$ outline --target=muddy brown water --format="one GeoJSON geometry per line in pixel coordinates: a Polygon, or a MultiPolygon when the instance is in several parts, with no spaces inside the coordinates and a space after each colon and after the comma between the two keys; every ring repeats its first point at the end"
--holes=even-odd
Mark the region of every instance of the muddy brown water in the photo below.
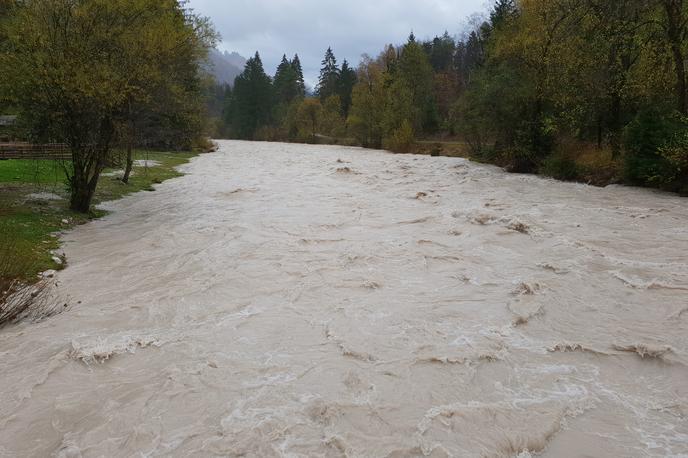
{"type": "Polygon", "coordinates": [[[380,457],[585,456],[688,456],[688,200],[652,191],[620,187],[601,189],[518,175],[459,159],[404,156],[351,148],[222,141],[220,151],[199,157],[183,168],[188,175],[159,185],[155,193],[142,193],[108,205],[112,214],[63,236],[70,267],[58,274],[58,293],[71,304],[65,313],[37,324],[25,324],[0,330],[0,456],[262,456],[380,457]]]}

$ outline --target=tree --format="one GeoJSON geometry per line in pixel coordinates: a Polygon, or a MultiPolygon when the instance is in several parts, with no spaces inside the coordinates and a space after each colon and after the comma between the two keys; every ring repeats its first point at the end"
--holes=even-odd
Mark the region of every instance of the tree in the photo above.
{"type": "MultiPolygon", "coordinates": [[[[198,63],[207,56],[207,49],[214,39],[214,33],[206,19],[188,15],[175,4],[168,1],[149,4],[140,17],[147,25],[148,32],[141,44],[131,44],[127,70],[130,77],[129,85],[134,88],[127,97],[126,106],[116,119],[118,142],[123,143],[126,149],[126,164],[122,182],[128,183],[133,165],[133,149],[136,145],[164,147],[168,149],[190,149],[197,136],[204,131],[204,109],[201,96],[211,85],[200,76],[198,63]]],[[[218,88],[223,93],[225,88],[218,88]]]]}
{"type": "Polygon", "coordinates": [[[515,0],[497,0],[492,8],[490,12],[490,29],[493,30],[502,28],[508,26],[510,21],[518,15],[518,9],[515,0]]]}
{"type": "Polygon", "coordinates": [[[4,29],[3,25],[10,17],[17,5],[15,0],[0,0],[0,50],[5,43],[7,39],[6,32],[4,29]]]}
{"type": "Polygon", "coordinates": [[[307,141],[314,141],[315,138],[319,131],[322,117],[323,108],[318,98],[307,98],[299,105],[297,113],[297,123],[300,139],[307,141]]]}
{"type": "Polygon", "coordinates": [[[365,55],[358,69],[358,81],[352,92],[352,105],[347,122],[350,131],[360,144],[366,147],[378,147],[382,146],[383,128],[383,119],[386,101],[385,76],[382,66],[365,55]]]}
{"type": "Polygon", "coordinates": [[[252,139],[259,128],[270,124],[273,106],[273,89],[270,77],[265,73],[260,55],[257,51],[255,56],[249,59],[242,74],[237,77],[233,89],[233,96],[230,111],[231,126],[238,137],[244,139],[252,139]]]}
{"type": "Polygon", "coordinates": [[[660,7],[663,11],[663,19],[660,23],[662,28],[673,59],[673,64],[675,75],[676,106],[679,111],[684,114],[688,113],[688,99],[686,75],[686,67],[685,46],[688,35],[688,13],[686,10],[688,4],[684,4],[684,0],[659,0],[660,7]]]}
{"type": "Polygon", "coordinates": [[[143,60],[150,55],[145,49],[154,46],[151,30],[164,30],[171,34],[166,37],[183,35],[193,43],[193,53],[181,53],[182,58],[195,60],[185,63],[186,67],[197,74],[201,48],[213,41],[214,34],[210,33],[206,22],[194,15],[175,0],[99,0],[83,1],[59,0],[33,0],[20,3],[3,28],[7,36],[9,52],[2,54],[0,65],[2,76],[20,109],[22,120],[30,127],[34,137],[65,142],[72,150],[72,167],[66,168],[71,194],[70,207],[79,212],[88,212],[101,173],[109,160],[118,121],[126,118],[130,101],[141,101],[159,94],[150,94],[150,86],[141,84],[145,76],[157,63],[143,60]]]}
{"type": "Polygon", "coordinates": [[[301,95],[301,89],[299,79],[300,77],[295,67],[291,62],[287,60],[286,55],[284,55],[275,75],[273,84],[277,104],[288,105],[295,99],[301,95]]]}
{"type": "Polygon", "coordinates": [[[437,127],[437,116],[436,107],[434,102],[433,89],[434,74],[427,55],[420,44],[416,42],[415,38],[412,33],[402,50],[396,70],[393,74],[395,78],[402,78],[406,85],[411,91],[415,113],[410,121],[416,131],[431,131],[437,127]]]}
{"type": "Polygon", "coordinates": [[[298,97],[305,97],[306,93],[305,81],[302,66],[298,54],[296,54],[292,60],[291,64],[296,74],[297,78],[298,97]]]}
{"type": "Polygon", "coordinates": [[[341,110],[345,118],[348,116],[352,101],[352,92],[357,80],[356,71],[350,67],[348,62],[345,59],[342,64],[339,81],[339,89],[338,94],[341,101],[341,110]]]}
{"type": "Polygon", "coordinates": [[[417,110],[415,105],[413,92],[406,80],[402,78],[387,75],[389,82],[387,83],[386,100],[382,121],[383,139],[383,146],[396,152],[408,152],[403,150],[411,144],[404,146],[399,143],[399,133],[403,131],[404,137],[408,139],[410,131],[413,138],[413,121],[416,115],[417,110]]]}
{"type": "Polygon", "coordinates": [[[337,95],[339,91],[339,85],[340,71],[337,65],[337,61],[331,48],[328,46],[322,65],[319,78],[319,82],[316,91],[316,93],[321,100],[322,101],[333,95],[337,95]]]}
{"type": "Polygon", "coordinates": [[[428,44],[429,50],[429,60],[435,72],[446,72],[452,69],[454,56],[456,49],[456,43],[446,30],[441,37],[435,37],[432,42],[428,44]]]}
{"type": "Polygon", "coordinates": [[[321,117],[321,125],[322,133],[332,137],[338,138],[344,136],[345,132],[345,120],[341,113],[342,101],[338,95],[334,95],[329,97],[328,97],[322,105],[323,109],[321,117]]]}

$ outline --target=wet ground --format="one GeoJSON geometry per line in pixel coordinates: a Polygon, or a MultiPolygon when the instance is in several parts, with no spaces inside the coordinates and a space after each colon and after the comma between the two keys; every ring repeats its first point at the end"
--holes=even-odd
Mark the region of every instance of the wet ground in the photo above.
{"type": "Polygon", "coordinates": [[[65,313],[35,325],[27,323],[0,331],[0,456],[321,456],[325,457],[506,456],[688,456],[688,200],[671,195],[623,187],[596,188],[517,175],[458,159],[405,156],[351,148],[222,141],[220,151],[194,159],[183,177],[158,185],[156,193],[142,193],[108,205],[113,214],[64,236],[69,267],[58,275],[58,293],[71,304],[65,313]]]}

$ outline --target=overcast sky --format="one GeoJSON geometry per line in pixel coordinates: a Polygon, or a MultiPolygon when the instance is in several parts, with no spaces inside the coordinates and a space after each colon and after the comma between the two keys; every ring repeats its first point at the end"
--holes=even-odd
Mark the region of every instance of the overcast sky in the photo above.
{"type": "Polygon", "coordinates": [[[463,33],[469,16],[486,11],[486,0],[191,0],[190,4],[197,12],[211,18],[222,37],[221,50],[235,51],[246,57],[252,56],[256,50],[260,52],[268,74],[273,74],[283,54],[291,57],[297,52],[301,59],[308,83],[313,84],[317,79],[321,60],[327,47],[331,45],[340,65],[345,57],[353,66],[357,65],[363,52],[375,56],[386,43],[400,44],[404,42],[412,29],[418,38],[431,38],[447,30],[452,35],[463,33]]]}

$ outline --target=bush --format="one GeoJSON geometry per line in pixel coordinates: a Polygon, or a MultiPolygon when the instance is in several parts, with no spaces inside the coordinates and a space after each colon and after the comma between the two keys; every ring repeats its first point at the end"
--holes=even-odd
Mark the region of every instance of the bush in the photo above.
{"type": "Polygon", "coordinates": [[[671,174],[666,177],[665,184],[670,190],[676,191],[684,195],[688,195],[688,128],[684,127],[681,131],[677,132],[666,144],[659,148],[658,153],[663,158],[671,165],[671,174]]]}
{"type": "Polygon", "coordinates": [[[556,130],[553,121],[548,118],[541,118],[534,121],[524,123],[516,132],[514,147],[506,151],[504,155],[507,170],[511,172],[522,173],[533,173],[539,169],[543,160],[549,156],[554,147],[556,130]]]}
{"type": "Polygon", "coordinates": [[[673,139],[678,139],[688,126],[676,116],[658,112],[654,109],[646,109],[639,112],[633,121],[626,128],[624,134],[625,153],[624,158],[624,179],[631,184],[661,187],[671,186],[676,178],[676,165],[672,164],[671,160],[662,156],[661,150],[672,156],[670,145],[673,139]]]}
{"type": "Polygon", "coordinates": [[[400,126],[392,132],[391,136],[387,138],[383,141],[385,149],[398,153],[410,153],[415,143],[415,136],[412,125],[408,120],[404,120],[400,126]]]}
{"type": "Polygon", "coordinates": [[[271,126],[262,126],[257,129],[254,135],[254,140],[261,141],[266,141],[270,142],[277,141],[282,141],[286,139],[287,135],[278,128],[271,126]]]}
{"type": "Polygon", "coordinates": [[[579,172],[578,167],[575,161],[560,154],[554,154],[545,159],[540,167],[539,172],[542,174],[559,180],[572,181],[579,179],[579,172]]]}
{"type": "Polygon", "coordinates": [[[492,146],[476,146],[472,145],[470,148],[470,159],[476,162],[484,163],[489,164],[494,164],[502,166],[504,165],[503,163],[502,156],[496,148],[492,146]]]}

